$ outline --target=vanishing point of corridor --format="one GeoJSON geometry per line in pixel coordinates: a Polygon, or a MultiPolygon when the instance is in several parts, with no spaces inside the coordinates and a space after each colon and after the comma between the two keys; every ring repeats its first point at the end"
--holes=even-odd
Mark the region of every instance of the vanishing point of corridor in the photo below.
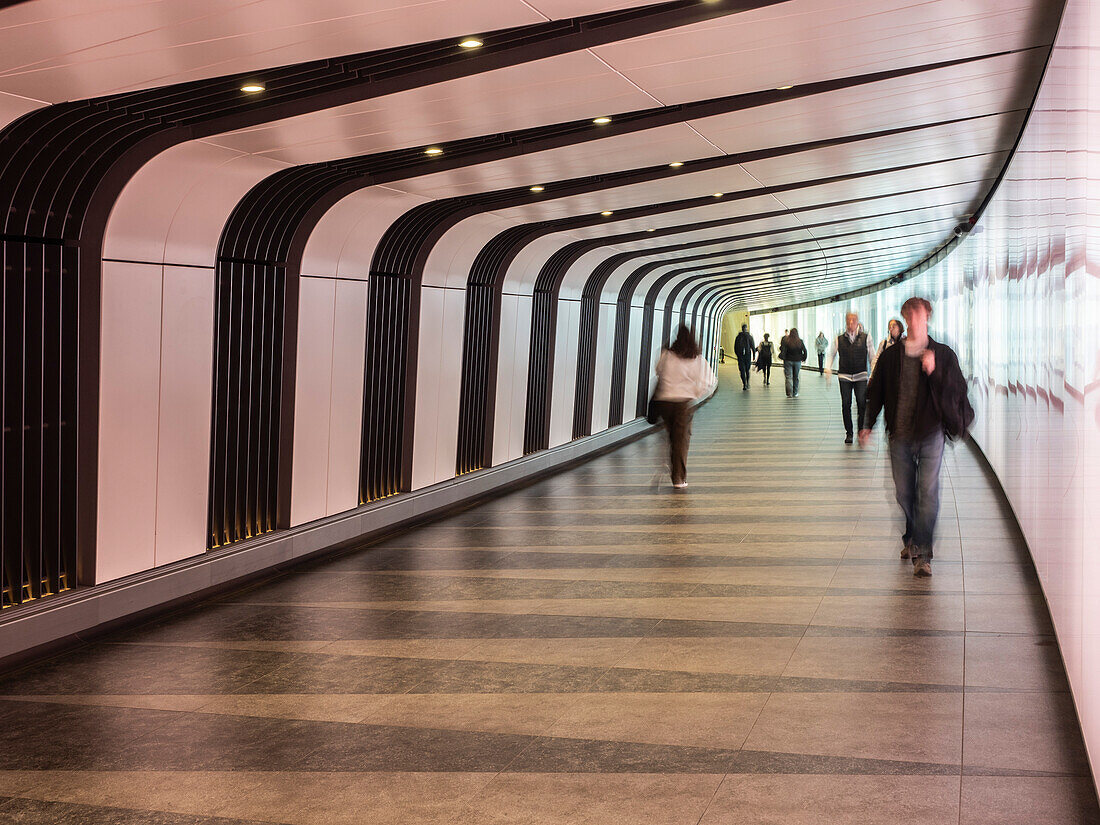
{"type": "Polygon", "coordinates": [[[971,447],[948,450],[934,578],[917,580],[899,559],[896,514],[880,439],[869,451],[844,445],[834,386],[806,373],[800,399],[786,400],[781,384],[735,392],[736,366],[725,366],[720,391],[697,415],[686,491],[669,488],[660,437],[652,437],[439,522],[318,562],[107,638],[10,675],[0,683],[0,712],[9,745],[0,755],[0,822],[225,825],[232,823],[627,823],[705,825],[724,823],[993,824],[1100,823],[1074,711],[1038,584],[1013,520],[971,447]]]}

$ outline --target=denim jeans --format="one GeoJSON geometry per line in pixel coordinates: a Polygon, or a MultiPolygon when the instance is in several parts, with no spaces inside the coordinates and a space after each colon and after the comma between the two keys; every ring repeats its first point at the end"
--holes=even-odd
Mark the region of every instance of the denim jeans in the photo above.
{"type": "Polygon", "coordinates": [[[904,513],[906,524],[903,541],[906,545],[913,545],[912,556],[932,560],[934,534],[940,503],[940,473],[945,441],[943,431],[938,431],[922,439],[889,438],[889,451],[897,501],[904,513]]]}
{"type": "Polygon", "coordinates": [[[786,395],[789,397],[798,395],[799,390],[799,375],[801,366],[801,362],[788,360],[784,362],[784,372],[786,395]]]}
{"type": "Polygon", "coordinates": [[[839,379],[842,404],[842,412],[846,435],[853,436],[853,424],[851,412],[851,405],[853,390],[856,400],[858,423],[858,429],[862,430],[864,426],[868,380],[856,381],[851,381],[839,379]]]}
{"type": "Polygon", "coordinates": [[[817,355],[819,366],[819,370],[823,372],[824,353],[818,353],[817,355]]]}

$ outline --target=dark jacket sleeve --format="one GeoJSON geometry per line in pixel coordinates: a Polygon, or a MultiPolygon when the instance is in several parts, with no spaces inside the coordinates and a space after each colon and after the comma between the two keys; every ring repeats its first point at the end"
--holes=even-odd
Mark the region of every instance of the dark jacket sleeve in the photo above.
{"type": "MultiPolygon", "coordinates": [[[[865,429],[869,430],[873,429],[883,406],[884,394],[883,390],[884,380],[884,369],[876,368],[871,374],[867,389],[865,412],[865,429]]],[[[879,364],[875,366],[885,366],[879,364]]]]}
{"type": "Polygon", "coordinates": [[[802,362],[806,361],[808,356],[807,349],[804,342],[801,347],[799,360],[802,362]]]}
{"type": "MultiPolygon", "coordinates": [[[[936,366],[932,374],[928,377],[930,390],[938,401],[941,410],[958,410],[964,407],[969,408],[966,379],[962,372],[957,355],[950,347],[937,342],[935,348],[936,366]]],[[[970,422],[958,422],[966,425],[970,422]]]]}

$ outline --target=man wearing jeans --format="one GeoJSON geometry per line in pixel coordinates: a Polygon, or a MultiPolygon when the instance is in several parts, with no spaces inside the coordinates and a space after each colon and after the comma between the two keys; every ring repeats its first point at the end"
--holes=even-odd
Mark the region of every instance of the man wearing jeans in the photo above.
{"type": "Polygon", "coordinates": [[[869,337],[860,327],[858,315],[850,311],[846,316],[846,331],[836,338],[830,347],[826,359],[825,375],[827,379],[831,375],[834,359],[839,355],[839,367],[838,376],[842,401],[842,414],[846,433],[845,444],[852,444],[854,430],[851,412],[851,405],[853,394],[856,400],[859,431],[864,428],[866,398],[870,364],[875,355],[874,346],[869,337]]]}
{"type": "Polygon", "coordinates": [[[888,348],[879,359],[867,392],[866,426],[859,433],[860,446],[866,446],[879,412],[884,411],[896,497],[905,517],[901,559],[912,559],[915,576],[931,576],[934,534],[940,502],[939,478],[945,441],[944,411],[954,410],[965,404],[966,384],[957,356],[952,349],[931,339],[927,331],[932,306],[924,298],[909,298],[900,310],[908,326],[908,336],[901,345],[888,348]]]}

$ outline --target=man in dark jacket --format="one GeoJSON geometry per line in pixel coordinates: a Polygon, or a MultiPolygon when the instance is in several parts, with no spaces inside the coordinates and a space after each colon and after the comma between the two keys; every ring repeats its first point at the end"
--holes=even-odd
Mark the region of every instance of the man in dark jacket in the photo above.
{"type": "Polygon", "coordinates": [[[738,362],[741,379],[743,383],[743,390],[747,390],[749,386],[749,379],[752,362],[756,349],[755,343],[751,335],[748,331],[748,324],[742,324],[741,331],[735,339],[734,349],[738,362]]]}
{"type": "MultiPolygon", "coordinates": [[[[886,349],[879,360],[868,387],[865,426],[859,433],[860,446],[866,446],[879,412],[884,410],[896,497],[906,520],[901,559],[912,558],[915,576],[930,576],[934,534],[940,502],[939,478],[945,441],[945,428],[953,429],[959,436],[956,410],[970,410],[966,397],[967,389],[957,356],[950,347],[933,340],[926,334],[932,306],[924,298],[909,298],[900,310],[908,326],[908,334],[901,345],[886,349]]],[[[967,419],[962,426],[970,426],[967,419]]]]}

